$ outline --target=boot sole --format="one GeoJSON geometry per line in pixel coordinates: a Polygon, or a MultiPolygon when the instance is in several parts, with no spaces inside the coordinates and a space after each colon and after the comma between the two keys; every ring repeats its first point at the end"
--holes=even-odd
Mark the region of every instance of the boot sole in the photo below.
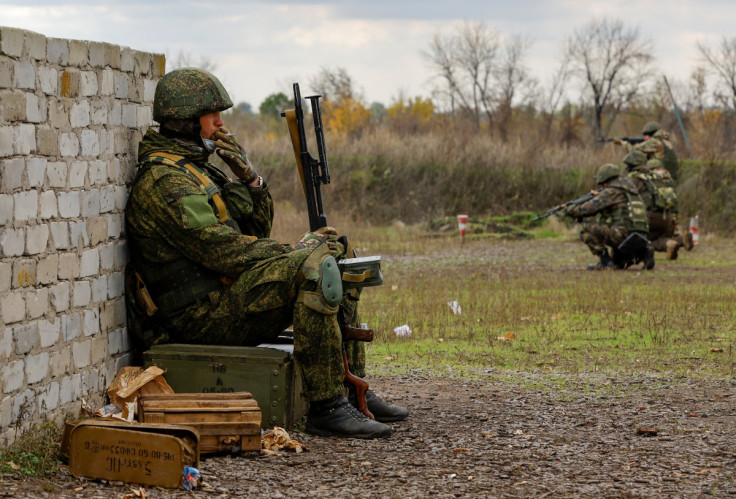
{"type": "Polygon", "coordinates": [[[407,414],[403,416],[381,417],[377,416],[374,413],[375,420],[382,423],[387,423],[404,421],[404,420],[408,419],[409,415],[410,414],[407,414]]]}
{"type": "Polygon", "coordinates": [[[355,434],[348,434],[336,432],[310,427],[306,427],[306,431],[311,434],[319,436],[330,437],[352,438],[367,439],[387,438],[392,432],[391,428],[384,430],[369,433],[355,434]]]}

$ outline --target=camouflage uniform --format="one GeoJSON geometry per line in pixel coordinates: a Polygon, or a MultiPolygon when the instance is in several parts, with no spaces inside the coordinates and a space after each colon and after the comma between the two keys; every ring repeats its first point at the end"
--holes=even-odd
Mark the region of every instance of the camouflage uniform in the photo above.
{"type": "Polygon", "coordinates": [[[660,129],[653,133],[650,139],[638,144],[632,146],[632,150],[637,150],[645,154],[648,159],[657,159],[661,161],[666,169],[670,174],[672,180],[677,181],[678,177],[678,158],[671,141],[670,142],[669,133],[660,129]]]}
{"type": "MultiPolygon", "coordinates": [[[[293,323],[296,358],[303,370],[306,388],[305,395],[310,400],[324,400],[342,393],[344,372],[342,364],[341,336],[335,314],[316,312],[297,297],[317,289],[319,276],[316,269],[305,269],[311,256],[327,252],[326,245],[296,250],[269,238],[273,216],[273,202],[266,183],[256,188],[231,180],[208,162],[208,153],[194,141],[166,137],[150,129],[139,144],[140,170],[132,188],[126,210],[126,230],[131,246],[132,262],[142,274],[156,300],[170,293],[177,265],[187,265],[198,273],[198,283],[209,283],[210,289],[199,290],[205,294],[186,306],[162,307],[156,315],[160,325],[168,331],[170,341],[199,344],[254,345],[272,340],[293,323]],[[161,152],[183,157],[196,165],[219,189],[230,219],[225,223],[218,219],[216,206],[192,175],[172,165],[156,163],[155,156],[161,152]]],[[[352,372],[359,376],[364,376],[364,352],[362,344],[349,347],[352,372]]],[[[347,318],[352,324],[358,324],[357,293],[344,293],[343,297],[347,318]]]]}
{"type": "Polygon", "coordinates": [[[581,240],[586,244],[595,256],[607,252],[607,246],[617,248],[631,232],[636,231],[646,233],[648,229],[644,205],[631,180],[626,177],[617,177],[607,182],[603,188],[595,197],[584,203],[568,207],[564,213],[570,217],[584,219],[580,236],[581,240]],[[593,221],[590,217],[597,217],[593,221]]]}

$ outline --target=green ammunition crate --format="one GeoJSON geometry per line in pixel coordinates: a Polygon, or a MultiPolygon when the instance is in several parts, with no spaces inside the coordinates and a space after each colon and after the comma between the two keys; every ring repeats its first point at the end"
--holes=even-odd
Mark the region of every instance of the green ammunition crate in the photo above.
{"type": "Polygon", "coordinates": [[[288,427],[297,422],[307,412],[308,403],[302,396],[302,377],[292,355],[293,345],[272,344],[250,347],[174,344],[155,345],[143,354],[146,367],[154,365],[166,370],[164,377],[176,393],[203,393],[250,392],[262,412],[262,426],[266,428],[275,426],[288,427]]]}

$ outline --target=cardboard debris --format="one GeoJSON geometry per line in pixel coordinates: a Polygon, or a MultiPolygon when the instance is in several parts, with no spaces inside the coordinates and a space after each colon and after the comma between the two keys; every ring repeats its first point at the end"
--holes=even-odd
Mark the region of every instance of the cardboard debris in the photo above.
{"type": "Polygon", "coordinates": [[[269,455],[279,455],[279,451],[282,450],[292,451],[298,453],[304,452],[309,450],[305,445],[291,438],[286,430],[277,426],[272,429],[274,430],[262,436],[262,454],[269,455]]]}
{"type": "Polygon", "coordinates": [[[144,370],[139,367],[128,366],[121,368],[108,389],[108,395],[112,404],[116,404],[122,408],[121,418],[129,422],[134,421],[137,413],[137,400],[140,395],[157,394],[173,394],[174,392],[163,377],[165,371],[156,366],[152,366],[144,370]]]}

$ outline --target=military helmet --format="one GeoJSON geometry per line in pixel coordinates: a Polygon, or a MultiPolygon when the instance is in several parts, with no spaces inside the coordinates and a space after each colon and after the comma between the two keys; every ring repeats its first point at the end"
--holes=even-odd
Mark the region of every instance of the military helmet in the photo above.
{"type": "Polygon", "coordinates": [[[618,166],[614,164],[609,163],[601,166],[598,170],[596,174],[595,179],[598,184],[601,184],[613,178],[619,177],[620,173],[620,170],[618,166]]]}
{"type": "Polygon", "coordinates": [[[654,158],[647,161],[647,166],[652,170],[659,168],[664,168],[664,167],[663,163],[658,159],[654,158]]]}
{"type": "Polygon", "coordinates": [[[646,156],[643,152],[636,150],[632,150],[624,157],[623,161],[626,165],[631,166],[637,166],[641,165],[646,164],[647,160],[646,156]]]}
{"type": "Polygon", "coordinates": [[[642,135],[652,135],[661,129],[660,124],[655,121],[651,121],[647,123],[643,127],[642,131],[642,135]]]}
{"type": "Polygon", "coordinates": [[[174,70],[164,75],[159,82],[156,88],[154,97],[153,116],[154,120],[160,123],[173,119],[184,120],[195,119],[212,112],[225,110],[234,106],[227,92],[218,79],[210,73],[201,69],[188,67],[174,70]]]}

